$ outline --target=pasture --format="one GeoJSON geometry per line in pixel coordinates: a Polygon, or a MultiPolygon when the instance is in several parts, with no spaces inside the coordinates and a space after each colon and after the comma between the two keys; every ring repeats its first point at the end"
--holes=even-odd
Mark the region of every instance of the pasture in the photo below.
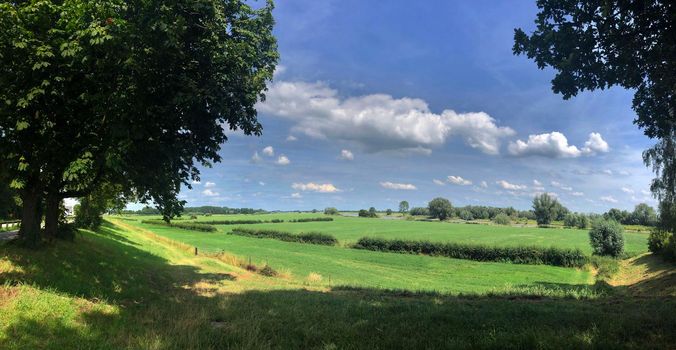
{"type": "Polygon", "coordinates": [[[592,271],[548,266],[500,264],[366,251],[227,235],[223,233],[193,232],[169,227],[145,225],[139,221],[112,219],[96,232],[81,231],[76,243],[60,242],[30,255],[16,245],[0,243],[0,347],[10,349],[40,348],[159,349],[216,348],[251,349],[279,349],[296,348],[319,349],[366,348],[376,349],[486,347],[543,348],[644,348],[646,344],[656,348],[669,348],[676,340],[672,331],[676,325],[672,268],[646,256],[625,261],[612,285],[595,283],[592,271]],[[161,237],[200,244],[201,249],[225,250],[244,256],[255,253],[283,274],[268,278],[203,254],[198,255],[161,237]],[[322,275],[322,280],[306,278],[311,271],[322,275]],[[640,304],[631,296],[641,295],[640,304]]]}

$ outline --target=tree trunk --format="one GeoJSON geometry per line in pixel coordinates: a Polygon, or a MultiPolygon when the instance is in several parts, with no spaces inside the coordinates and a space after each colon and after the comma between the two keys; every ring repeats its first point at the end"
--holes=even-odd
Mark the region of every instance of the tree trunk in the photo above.
{"type": "Polygon", "coordinates": [[[19,233],[19,236],[24,246],[31,247],[37,247],[41,242],[40,228],[41,224],[41,202],[40,191],[33,189],[25,191],[22,195],[23,204],[21,216],[21,225],[19,233]]]}
{"type": "Polygon", "coordinates": [[[50,241],[56,238],[57,234],[60,212],[60,198],[54,195],[48,195],[46,199],[45,206],[45,237],[50,241]]]}

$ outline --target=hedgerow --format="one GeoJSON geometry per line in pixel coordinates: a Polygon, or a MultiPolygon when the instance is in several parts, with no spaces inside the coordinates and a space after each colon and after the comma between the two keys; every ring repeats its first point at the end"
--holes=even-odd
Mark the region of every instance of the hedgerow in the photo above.
{"type": "Polygon", "coordinates": [[[307,218],[293,219],[288,221],[291,222],[298,223],[307,222],[316,222],[329,221],[333,221],[334,219],[330,217],[319,217],[315,218],[307,218]]]}
{"type": "Polygon", "coordinates": [[[282,223],[285,221],[281,219],[273,219],[271,220],[220,220],[202,221],[199,222],[202,223],[212,225],[229,225],[250,224],[254,224],[277,223],[282,223]]]}
{"type": "Polygon", "coordinates": [[[583,267],[588,261],[588,257],[579,249],[548,248],[531,246],[499,247],[480,245],[422,241],[392,240],[364,237],[351,246],[356,249],[362,249],[376,251],[427,255],[479,261],[485,261],[508,262],[518,264],[540,264],[569,267],[583,267]]]}
{"type": "Polygon", "coordinates": [[[311,232],[295,234],[287,232],[275,230],[259,230],[243,228],[238,228],[233,229],[229,234],[251,237],[258,238],[269,238],[289,242],[293,242],[323,245],[335,245],[339,242],[335,237],[325,234],[317,232],[311,232]]]}
{"type": "Polygon", "coordinates": [[[162,220],[144,220],[140,222],[143,224],[149,224],[167,226],[186,230],[190,230],[206,232],[214,232],[218,230],[215,227],[207,224],[202,223],[186,222],[173,223],[173,222],[168,223],[162,220]]]}

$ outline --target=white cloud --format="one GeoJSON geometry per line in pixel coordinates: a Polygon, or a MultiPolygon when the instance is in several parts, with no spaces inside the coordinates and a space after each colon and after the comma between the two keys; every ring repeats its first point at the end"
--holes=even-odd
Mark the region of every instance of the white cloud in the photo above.
{"type": "Polygon", "coordinates": [[[433,182],[438,185],[441,186],[445,186],[445,182],[441,180],[435,179],[433,179],[433,182]]]}
{"type": "Polygon", "coordinates": [[[480,186],[480,187],[485,188],[489,187],[488,186],[487,182],[485,181],[481,181],[480,186]]]}
{"type": "Polygon", "coordinates": [[[604,169],[602,172],[607,175],[611,175],[612,177],[613,173],[612,170],[608,169],[604,169]]]}
{"type": "Polygon", "coordinates": [[[599,133],[593,132],[589,134],[589,139],[585,143],[584,147],[582,149],[583,154],[593,155],[597,153],[606,153],[610,150],[608,144],[602,137],[599,133]]]}
{"type": "Polygon", "coordinates": [[[292,135],[289,135],[286,139],[286,141],[291,142],[299,140],[294,136],[292,135]]]}
{"type": "Polygon", "coordinates": [[[216,184],[214,182],[210,182],[208,180],[204,186],[206,188],[210,188],[215,187],[216,184]]]}
{"type": "Polygon", "coordinates": [[[284,166],[290,164],[290,162],[289,158],[284,155],[280,155],[277,160],[276,163],[276,164],[284,166]]]}
{"type": "Polygon", "coordinates": [[[271,146],[266,146],[262,151],[262,153],[266,156],[273,157],[274,155],[274,148],[271,146]]]}
{"type": "Polygon", "coordinates": [[[511,128],[497,126],[494,119],[484,112],[457,113],[452,110],[445,110],[439,114],[431,112],[426,102],[420,99],[410,98],[397,98],[384,94],[366,95],[343,99],[339,97],[337,91],[322,83],[289,82],[281,81],[272,84],[266,94],[266,101],[257,106],[260,112],[292,120],[295,124],[293,130],[314,138],[351,141],[358,143],[370,152],[393,150],[397,151],[421,148],[428,151],[443,144],[450,138],[454,136],[461,138],[470,146],[488,154],[498,154],[502,138],[516,134],[511,128]]]}
{"type": "Polygon", "coordinates": [[[635,191],[631,189],[626,187],[623,187],[621,188],[622,192],[629,194],[634,194],[635,192],[635,191]]]}
{"type": "Polygon", "coordinates": [[[641,190],[641,193],[646,196],[651,195],[651,192],[647,190],[641,190]]]}
{"type": "Polygon", "coordinates": [[[302,198],[302,195],[300,193],[296,192],[297,193],[292,193],[290,197],[293,198],[297,199],[298,198],[302,198]]]}
{"type": "Polygon", "coordinates": [[[329,183],[325,184],[319,184],[311,182],[307,183],[293,183],[291,188],[302,191],[307,191],[325,193],[330,193],[339,192],[340,190],[333,185],[329,183]]]}
{"type": "Polygon", "coordinates": [[[214,191],[210,189],[205,189],[207,190],[202,191],[202,194],[206,196],[212,197],[214,196],[218,196],[219,194],[219,193],[214,191]]]}
{"type": "Polygon", "coordinates": [[[353,154],[350,150],[344,149],[342,151],[341,149],[341,153],[338,159],[351,161],[354,159],[354,155],[353,154]]]}
{"type": "Polygon", "coordinates": [[[415,190],[418,188],[412,184],[397,183],[387,182],[380,182],[380,185],[384,188],[398,190],[415,190]]]}
{"type": "Polygon", "coordinates": [[[193,185],[200,185],[201,183],[200,181],[194,180],[190,183],[193,185]]]}
{"type": "Polygon", "coordinates": [[[568,186],[566,186],[556,181],[551,181],[551,185],[554,187],[562,189],[566,191],[572,191],[572,187],[568,186]]]}
{"type": "Polygon", "coordinates": [[[265,182],[261,181],[259,181],[259,185],[261,186],[265,186],[267,184],[265,182]]]}
{"type": "Polygon", "coordinates": [[[533,185],[536,186],[542,186],[542,183],[539,181],[535,179],[533,181],[533,185]]]}
{"type": "Polygon", "coordinates": [[[629,176],[630,174],[629,172],[625,170],[621,170],[620,172],[619,170],[619,174],[625,176],[629,176]]]}
{"type": "Polygon", "coordinates": [[[545,189],[545,188],[541,182],[535,179],[533,181],[533,190],[538,191],[544,191],[545,189]]]}
{"type": "Polygon", "coordinates": [[[465,179],[459,176],[448,176],[448,181],[453,184],[458,185],[466,186],[472,184],[472,181],[468,180],[465,179]]]}
{"type": "Polygon", "coordinates": [[[618,200],[611,196],[604,196],[600,198],[600,200],[605,202],[612,203],[618,203],[618,200]]]}
{"type": "Polygon", "coordinates": [[[258,152],[254,152],[254,153],[251,159],[251,162],[256,163],[260,162],[262,160],[260,156],[259,157],[258,152]]]}
{"type": "Polygon", "coordinates": [[[574,196],[581,197],[579,196],[584,196],[584,193],[582,192],[572,192],[571,195],[574,196]]]}
{"type": "Polygon", "coordinates": [[[527,186],[525,185],[519,185],[510,183],[504,180],[500,180],[500,181],[495,182],[504,189],[507,190],[523,190],[527,189],[527,186]]]}
{"type": "Polygon", "coordinates": [[[607,143],[604,141],[599,133],[591,133],[588,140],[582,150],[573,145],[569,145],[565,135],[557,131],[553,132],[529,136],[527,141],[518,140],[509,144],[508,150],[511,155],[518,156],[529,156],[533,155],[554,158],[574,158],[584,155],[590,156],[603,152],[608,152],[609,148],[607,143]]]}

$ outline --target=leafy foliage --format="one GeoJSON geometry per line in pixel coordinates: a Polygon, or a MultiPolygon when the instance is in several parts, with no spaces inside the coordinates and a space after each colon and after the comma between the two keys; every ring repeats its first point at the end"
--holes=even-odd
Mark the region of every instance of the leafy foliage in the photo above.
{"type": "Polygon", "coordinates": [[[172,227],[187,230],[206,232],[215,232],[217,231],[216,227],[207,224],[192,222],[167,222],[163,220],[142,220],[141,223],[146,224],[158,225],[172,227]]]}
{"type": "Polygon", "coordinates": [[[259,230],[236,227],[229,234],[251,237],[258,238],[269,238],[289,242],[293,242],[313,244],[324,245],[337,245],[338,241],[334,236],[316,232],[312,232],[295,234],[287,232],[275,230],[259,230]]]}
{"type": "Polygon", "coordinates": [[[324,209],[324,214],[327,215],[338,215],[339,213],[339,211],[334,207],[328,207],[324,209]]]}
{"type": "Polygon", "coordinates": [[[429,202],[428,207],[429,215],[440,220],[444,220],[449,217],[453,214],[453,208],[450,201],[444,198],[438,197],[429,202]]]}
{"type": "Polygon", "coordinates": [[[399,202],[399,212],[402,213],[407,213],[409,210],[409,205],[408,201],[404,201],[406,200],[399,202]]]}
{"type": "Polygon", "coordinates": [[[557,216],[557,211],[560,206],[557,200],[552,197],[547,193],[543,193],[535,197],[533,201],[533,208],[536,220],[539,225],[547,225],[551,223],[557,216]]]}
{"type": "Polygon", "coordinates": [[[502,213],[495,216],[492,221],[497,224],[500,225],[509,225],[511,222],[510,218],[506,215],[502,213]]]}
{"type": "Polygon", "coordinates": [[[429,216],[430,214],[429,209],[424,207],[415,207],[410,209],[409,214],[413,216],[429,216]]]}
{"type": "Polygon", "coordinates": [[[624,242],[623,227],[618,222],[611,220],[598,220],[593,223],[589,234],[591,246],[595,254],[605,256],[619,257],[623,253],[624,247],[624,242]]]}
{"type": "Polygon", "coordinates": [[[481,261],[492,261],[507,262],[519,264],[541,264],[570,267],[582,267],[588,262],[588,258],[578,249],[573,250],[569,249],[533,247],[494,247],[478,245],[422,241],[392,240],[365,237],[360,239],[354,244],[352,248],[377,251],[427,255],[481,261]]]}
{"type": "Polygon", "coordinates": [[[335,219],[328,217],[318,217],[316,218],[304,218],[292,219],[288,221],[291,222],[300,223],[307,222],[325,222],[332,221],[335,219]]]}

